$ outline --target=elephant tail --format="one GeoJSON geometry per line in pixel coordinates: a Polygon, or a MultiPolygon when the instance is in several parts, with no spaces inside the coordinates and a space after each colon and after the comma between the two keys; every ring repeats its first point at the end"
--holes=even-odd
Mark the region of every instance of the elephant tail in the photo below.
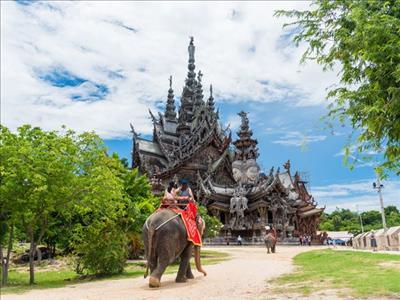
{"type": "Polygon", "coordinates": [[[148,276],[149,270],[149,265],[152,260],[153,262],[154,250],[155,247],[154,242],[155,233],[155,229],[150,223],[150,226],[148,226],[148,248],[147,259],[146,270],[144,274],[144,278],[146,278],[148,276]]]}
{"type": "Polygon", "coordinates": [[[205,277],[207,275],[206,271],[202,268],[200,257],[200,246],[195,245],[194,247],[194,251],[195,261],[196,269],[200,272],[204,274],[205,277]]]}

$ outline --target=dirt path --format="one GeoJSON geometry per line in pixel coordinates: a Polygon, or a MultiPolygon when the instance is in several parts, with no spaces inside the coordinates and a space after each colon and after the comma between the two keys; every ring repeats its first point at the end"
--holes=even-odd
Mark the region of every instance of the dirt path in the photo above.
{"type": "Polygon", "coordinates": [[[267,280],[293,270],[292,257],[301,252],[322,247],[312,247],[280,246],[276,254],[267,254],[265,248],[247,247],[233,247],[211,248],[217,250],[227,252],[233,257],[229,260],[215,265],[204,266],[208,273],[206,278],[195,271],[195,279],[191,280],[186,283],[175,283],[175,273],[163,276],[161,289],[148,289],[148,281],[142,278],[126,279],[103,281],[73,285],[61,288],[51,289],[35,290],[19,295],[2,295],[1,300],[33,299],[47,300],[88,299],[92,300],[105,299],[187,299],[254,299],[267,298],[268,294],[264,292],[267,287],[267,280]]]}

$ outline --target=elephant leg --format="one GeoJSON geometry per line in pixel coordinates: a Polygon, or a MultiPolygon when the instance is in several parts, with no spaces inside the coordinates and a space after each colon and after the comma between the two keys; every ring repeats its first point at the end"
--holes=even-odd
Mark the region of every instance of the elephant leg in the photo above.
{"type": "Polygon", "coordinates": [[[160,283],[161,277],[167,267],[169,263],[168,259],[159,259],[158,265],[157,266],[151,273],[151,275],[149,281],[149,286],[152,287],[160,287],[160,283]]]}
{"type": "Polygon", "coordinates": [[[188,267],[192,253],[192,245],[188,245],[182,253],[180,257],[180,264],[177,276],[175,281],[178,282],[186,282],[187,280],[186,274],[187,274],[188,267]]]}
{"type": "Polygon", "coordinates": [[[194,276],[191,269],[190,261],[189,261],[186,273],[186,278],[190,279],[194,279],[194,276]]]}

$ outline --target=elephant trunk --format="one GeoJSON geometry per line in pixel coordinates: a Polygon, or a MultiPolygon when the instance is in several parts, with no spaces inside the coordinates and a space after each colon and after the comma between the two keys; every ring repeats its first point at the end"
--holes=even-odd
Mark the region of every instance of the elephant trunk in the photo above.
{"type": "Polygon", "coordinates": [[[200,246],[195,245],[194,248],[194,253],[196,269],[200,272],[204,274],[205,277],[207,275],[206,271],[202,268],[200,257],[200,246]]]}

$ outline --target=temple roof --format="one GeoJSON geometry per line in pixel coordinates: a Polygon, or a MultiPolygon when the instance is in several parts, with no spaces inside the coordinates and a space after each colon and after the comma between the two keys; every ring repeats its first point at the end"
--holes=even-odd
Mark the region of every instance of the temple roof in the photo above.
{"type": "Polygon", "coordinates": [[[314,208],[305,212],[300,212],[298,215],[301,217],[306,217],[321,213],[322,212],[325,210],[322,208],[314,208]]]}
{"type": "Polygon", "coordinates": [[[164,155],[161,150],[158,144],[148,140],[142,139],[137,138],[137,141],[136,141],[139,147],[141,152],[147,152],[147,153],[156,155],[162,157],[164,157],[164,155]]]}

